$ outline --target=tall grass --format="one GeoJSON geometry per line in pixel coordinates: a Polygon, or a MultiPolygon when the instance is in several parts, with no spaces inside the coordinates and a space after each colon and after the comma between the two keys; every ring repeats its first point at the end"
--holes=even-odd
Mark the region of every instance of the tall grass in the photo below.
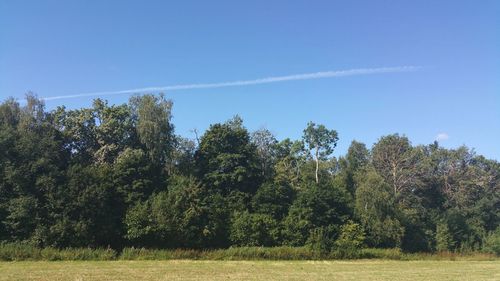
{"type": "Polygon", "coordinates": [[[321,254],[307,247],[232,247],[227,249],[205,250],[179,249],[172,250],[164,249],[125,248],[118,257],[118,259],[125,260],[161,260],[182,259],[205,260],[322,260],[345,259],[376,259],[399,260],[491,260],[498,259],[495,255],[480,253],[466,253],[468,254],[450,252],[430,253],[404,253],[399,248],[383,249],[367,248],[347,256],[334,252],[326,254],[321,254]]]}
{"type": "Polygon", "coordinates": [[[0,261],[54,261],[87,260],[103,261],[108,260],[172,260],[176,259],[203,260],[321,260],[344,259],[376,259],[399,260],[493,260],[499,258],[492,254],[476,253],[463,254],[450,252],[444,252],[432,254],[428,253],[404,253],[399,249],[364,249],[352,255],[346,256],[335,252],[323,254],[306,247],[233,247],[226,249],[200,250],[188,249],[159,249],[133,248],[125,248],[119,253],[112,249],[70,248],[63,249],[49,248],[40,249],[26,244],[12,243],[0,244],[0,261]]]}
{"type": "Polygon", "coordinates": [[[180,259],[213,260],[309,260],[322,258],[313,251],[305,247],[232,247],[227,249],[205,250],[188,250],[178,249],[174,250],[134,248],[124,248],[118,259],[127,260],[157,260],[180,259]]]}
{"type": "Polygon", "coordinates": [[[499,258],[492,254],[477,252],[469,252],[465,253],[455,252],[448,252],[426,253],[403,253],[399,248],[386,249],[369,248],[361,250],[361,258],[370,259],[377,259],[400,260],[447,260],[451,261],[456,260],[472,260],[476,261],[491,260],[495,260],[499,258]]]}
{"type": "Polygon", "coordinates": [[[15,243],[0,244],[0,261],[33,261],[42,260],[46,261],[69,260],[98,260],[96,261],[112,260],[117,257],[117,252],[112,249],[102,249],[80,248],[74,248],[58,249],[49,247],[41,249],[30,245],[15,243]]]}

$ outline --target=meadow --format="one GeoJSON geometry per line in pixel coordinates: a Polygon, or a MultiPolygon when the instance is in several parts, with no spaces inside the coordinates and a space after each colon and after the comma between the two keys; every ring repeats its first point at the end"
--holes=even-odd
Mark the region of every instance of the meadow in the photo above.
{"type": "Polygon", "coordinates": [[[423,280],[500,280],[500,261],[434,261],[430,260],[412,261],[377,260],[329,261],[211,261],[179,260],[157,261],[121,261],[58,261],[50,262],[44,261],[0,262],[0,280],[349,280],[410,280],[414,281],[423,280]]]}

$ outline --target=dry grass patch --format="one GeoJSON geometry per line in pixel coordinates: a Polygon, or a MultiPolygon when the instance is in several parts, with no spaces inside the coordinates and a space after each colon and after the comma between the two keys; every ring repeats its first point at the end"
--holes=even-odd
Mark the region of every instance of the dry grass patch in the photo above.
{"type": "Polygon", "coordinates": [[[54,262],[0,262],[0,280],[267,280],[399,280],[472,280],[476,281],[487,280],[500,280],[500,261],[398,261],[376,260],[338,261],[205,261],[172,260],[168,261],[76,261],[54,262]]]}

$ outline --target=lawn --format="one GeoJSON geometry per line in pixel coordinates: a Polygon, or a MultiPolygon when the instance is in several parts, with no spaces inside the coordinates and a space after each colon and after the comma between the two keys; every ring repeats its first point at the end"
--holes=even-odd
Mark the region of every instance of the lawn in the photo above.
{"type": "Polygon", "coordinates": [[[500,280],[500,261],[399,261],[377,260],[339,261],[204,261],[172,260],[170,261],[86,261],[42,262],[0,262],[0,280],[170,280],[319,280],[472,280],[500,280]]]}

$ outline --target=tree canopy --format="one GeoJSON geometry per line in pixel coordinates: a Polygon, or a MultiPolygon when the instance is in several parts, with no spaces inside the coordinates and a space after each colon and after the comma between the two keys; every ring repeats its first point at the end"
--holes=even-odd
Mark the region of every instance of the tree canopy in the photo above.
{"type": "Polygon", "coordinates": [[[478,250],[497,251],[500,231],[500,163],[477,154],[465,146],[449,150],[436,143],[414,146],[406,136],[397,134],[383,136],[371,147],[357,141],[352,142],[345,156],[331,156],[338,140],[338,132],[321,124],[308,123],[300,140],[278,139],[266,128],[250,132],[238,116],[227,121],[211,125],[196,141],[176,135],[172,121],[172,103],[162,95],[133,96],[127,104],[111,105],[97,98],[91,107],[68,110],[63,106],[47,112],[43,101],[30,93],[23,105],[11,98],[0,104],[0,242],[20,242],[42,247],[121,247],[132,246],[175,248],[215,248],[235,246],[309,246],[322,250],[335,248],[353,252],[363,246],[378,247],[399,247],[406,251],[459,251],[478,250]]]}

